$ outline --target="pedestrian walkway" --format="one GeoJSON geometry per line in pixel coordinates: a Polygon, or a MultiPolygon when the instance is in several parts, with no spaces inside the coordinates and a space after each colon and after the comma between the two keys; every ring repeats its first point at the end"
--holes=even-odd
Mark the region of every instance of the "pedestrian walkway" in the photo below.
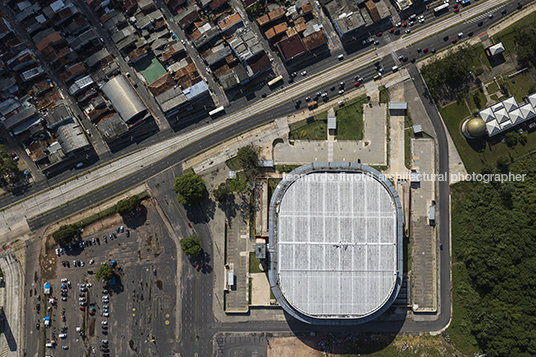
{"type": "Polygon", "coordinates": [[[428,215],[429,207],[435,199],[435,180],[427,176],[435,173],[435,156],[434,143],[432,139],[418,138],[420,139],[412,139],[412,153],[413,159],[412,166],[421,176],[420,183],[412,185],[411,200],[411,259],[411,284],[413,312],[437,312],[437,299],[438,293],[437,271],[436,232],[435,228],[429,224],[428,215]]]}
{"type": "MultiPolygon", "coordinates": [[[[405,115],[389,115],[389,167],[384,173],[388,175],[388,177],[406,177],[408,170],[405,166],[405,115]]],[[[391,102],[406,102],[404,94],[404,83],[400,83],[389,88],[389,97],[391,102]]]]}

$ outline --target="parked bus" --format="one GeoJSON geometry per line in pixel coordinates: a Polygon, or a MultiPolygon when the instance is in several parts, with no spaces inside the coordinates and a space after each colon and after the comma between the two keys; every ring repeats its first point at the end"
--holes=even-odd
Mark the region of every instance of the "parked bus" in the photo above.
{"type": "Polygon", "coordinates": [[[283,76],[281,75],[268,82],[268,86],[270,87],[274,85],[280,81],[283,80],[283,76]]]}
{"type": "Polygon", "coordinates": [[[224,111],[224,106],[220,106],[213,110],[208,113],[210,115],[208,116],[213,116],[220,112],[224,111]]]}
{"type": "Polygon", "coordinates": [[[445,3],[435,8],[434,9],[434,14],[437,15],[443,11],[447,9],[448,9],[449,5],[449,3],[445,3]]]}

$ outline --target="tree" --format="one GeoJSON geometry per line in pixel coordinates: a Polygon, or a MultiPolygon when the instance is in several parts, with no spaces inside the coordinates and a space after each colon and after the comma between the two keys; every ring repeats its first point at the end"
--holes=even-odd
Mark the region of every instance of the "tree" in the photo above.
{"type": "Polygon", "coordinates": [[[118,213],[122,215],[127,215],[136,211],[136,210],[140,205],[142,200],[141,196],[137,195],[135,195],[125,199],[124,199],[118,202],[115,207],[117,213],[118,213]]]}
{"type": "Polygon", "coordinates": [[[245,178],[235,177],[235,178],[228,181],[228,185],[229,191],[236,193],[241,193],[245,192],[248,188],[247,181],[245,178]]]}
{"type": "Polygon", "coordinates": [[[0,145],[0,175],[4,177],[4,178],[8,183],[12,183],[16,181],[20,178],[20,171],[16,163],[7,153],[3,145],[0,145]]]}
{"type": "Polygon", "coordinates": [[[181,177],[176,178],[174,186],[174,192],[178,194],[177,199],[180,203],[187,205],[194,205],[202,201],[206,194],[206,188],[204,180],[198,176],[192,173],[188,173],[181,177]]]}
{"type": "Polygon", "coordinates": [[[200,254],[202,249],[201,246],[200,242],[200,238],[192,235],[190,236],[182,239],[180,243],[181,244],[181,248],[185,254],[192,257],[196,257],[200,254]]]}
{"type": "Polygon", "coordinates": [[[259,159],[259,148],[253,145],[249,145],[239,149],[237,156],[238,161],[241,168],[243,170],[247,180],[251,182],[254,179],[258,172],[257,167],[259,159]]]}
{"type": "Polygon", "coordinates": [[[108,283],[112,281],[115,275],[115,273],[113,269],[109,264],[105,263],[99,267],[99,268],[95,276],[98,280],[102,280],[106,283],[108,283]]]}
{"type": "Polygon", "coordinates": [[[518,141],[518,134],[514,132],[509,132],[505,135],[506,139],[506,143],[508,147],[514,147],[517,145],[518,141]]]}
{"type": "Polygon", "coordinates": [[[226,182],[222,182],[217,188],[213,190],[213,194],[216,201],[222,203],[223,203],[228,199],[229,191],[229,187],[228,189],[226,182]]]}
{"type": "Polygon", "coordinates": [[[64,245],[70,243],[79,231],[77,227],[74,225],[63,225],[56,231],[52,234],[52,235],[54,239],[57,244],[64,245]]]}
{"type": "Polygon", "coordinates": [[[526,145],[528,138],[528,134],[525,130],[519,137],[519,143],[524,146],[525,145],[526,145]]]}
{"type": "Polygon", "coordinates": [[[508,168],[508,166],[510,163],[510,159],[509,157],[505,155],[502,155],[498,157],[496,161],[497,165],[497,167],[501,172],[505,172],[508,168]]]}

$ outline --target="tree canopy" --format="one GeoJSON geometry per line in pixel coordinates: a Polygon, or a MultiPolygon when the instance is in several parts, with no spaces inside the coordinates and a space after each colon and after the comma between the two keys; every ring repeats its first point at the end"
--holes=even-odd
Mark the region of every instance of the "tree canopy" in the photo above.
{"type": "Polygon", "coordinates": [[[52,233],[52,235],[54,239],[57,244],[64,245],[70,243],[74,238],[79,231],[77,227],[74,225],[63,225],[56,231],[52,233]]]}
{"type": "Polygon", "coordinates": [[[104,282],[108,283],[112,281],[115,275],[115,273],[113,269],[109,264],[105,263],[104,262],[99,268],[95,276],[98,280],[102,280],[104,282]]]}
{"type": "Polygon", "coordinates": [[[237,154],[237,158],[240,166],[244,173],[247,180],[251,182],[255,178],[258,173],[257,167],[259,159],[259,148],[252,145],[248,145],[240,148],[237,154]]]}
{"type": "Polygon", "coordinates": [[[522,26],[520,27],[516,27],[514,33],[515,52],[517,56],[518,61],[525,64],[530,64],[528,63],[536,64],[536,32],[534,28],[529,26],[522,26]]]}
{"type": "Polygon", "coordinates": [[[229,193],[229,189],[225,181],[218,186],[218,187],[213,190],[213,194],[216,201],[222,203],[226,201],[227,201],[229,193]]]}
{"type": "Polygon", "coordinates": [[[498,182],[463,182],[453,185],[452,230],[454,264],[462,263],[466,277],[457,282],[458,299],[467,312],[467,316],[462,316],[465,333],[473,335],[482,351],[491,357],[498,356],[536,356],[536,318],[536,248],[536,173],[536,155],[533,154],[510,164],[508,168],[512,174],[527,174],[524,181],[498,182]]]}
{"type": "Polygon", "coordinates": [[[135,212],[138,207],[140,206],[142,199],[142,197],[138,195],[134,195],[126,199],[121,200],[117,203],[115,207],[118,214],[125,215],[135,212]]]}
{"type": "Polygon", "coordinates": [[[20,171],[16,163],[7,153],[3,145],[0,145],[0,174],[8,183],[12,183],[18,179],[20,175],[20,171]]]}
{"type": "Polygon", "coordinates": [[[188,173],[181,177],[176,178],[174,186],[174,192],[178,194],[177,199],[180,203],[187,205],[194,205],[202,201],[206,194],[206,188],[204,180],[198,176],[192,173],[188,173]]]}
{"type": "Polygon", "coordinates": [[[202,249],[201,246],[200,242],[200,238],[192,235],[191,236],[184,238],[180,241],[181,247],[181,248],[185,254],[192,257],[196,257],[200,254],[202,249]]]}

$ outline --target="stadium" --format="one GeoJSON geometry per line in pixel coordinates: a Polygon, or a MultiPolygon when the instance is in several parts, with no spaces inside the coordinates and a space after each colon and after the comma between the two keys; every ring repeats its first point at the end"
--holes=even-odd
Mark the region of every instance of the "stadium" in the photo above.
{"type": "Polygon", "coordinates": [[[392,184],[378,171],[368,166],[356,163],[313,163],[296,168],[280,182],[272,195],[269,211],[269,243],[268,248],[269,280],[274,296],[286,312],[298,320],[311,324],[344,325],[360,324],[375,319],[389,308],[396,298],[401,286],[403,261],[403,215],[400,199],[392,184]]]}

